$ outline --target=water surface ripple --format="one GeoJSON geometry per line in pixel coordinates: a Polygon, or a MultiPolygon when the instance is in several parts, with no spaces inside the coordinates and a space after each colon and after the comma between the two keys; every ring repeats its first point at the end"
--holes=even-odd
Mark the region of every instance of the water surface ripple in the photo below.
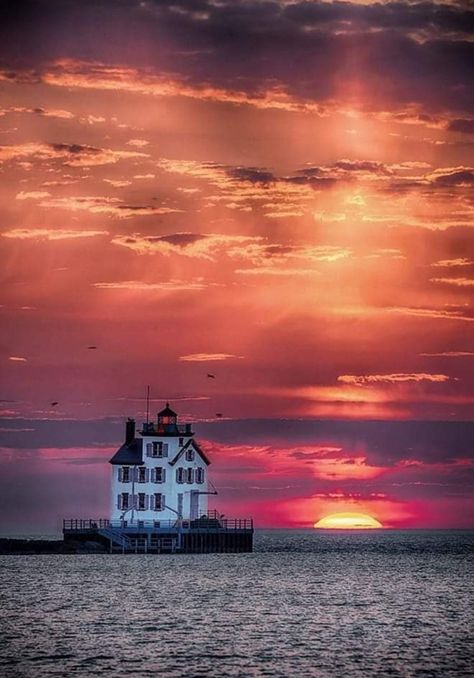
{"type": "Polygon", "coordinates": [[[273,530],[257,532],[254,554],[165,555],[36,555],[0,557],[0,676],[4,677],[81,676],[259,676],[345,676],[365,678],[369,676],[474,676],[472,633],[474,532],[402,531],[342,533],[273,530]]]}

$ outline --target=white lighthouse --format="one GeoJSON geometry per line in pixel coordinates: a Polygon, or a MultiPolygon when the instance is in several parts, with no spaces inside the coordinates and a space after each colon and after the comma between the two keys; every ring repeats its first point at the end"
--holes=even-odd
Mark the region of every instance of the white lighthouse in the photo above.
{"type": "Polygon", "coordinates": [[[196,441],[190,424],[179,425],[177,415],[166,402],[166,407],[158,413],[156,423],[144,423],[141,432],[136,433],[134,419],[129,419],[126,424],[126,436],[124,444],[120,447],[110,461],[112,468],[112,480],[110,522],[114,525],[146,527],[158,527],[166,521],[196,520],[207,515],[208,507],[208,495],[216,492],[209,492],[208,467],[210,462],[196,441]]]}
{"type": "Polygon", "coordinates": [[[63,522],[64,539],[70,549],[90,549],[94,552],[106,548],[112,553],[197,553],[248,552],[252,550],[253,538],[253,522],[251,518],[229,518],[215,510],[208,512],[208,495],[217,493],[208,477],[209,459],[195,439],[191,424],[179,425],[177,415],[166,402],[166,407],[158,413],[156,422],[145,422],[137,433],[134,419],[128,419],[126,423],[125,441],[110,460],[112,471],[110,516],[106,518],[66,518],[63,522]]]}

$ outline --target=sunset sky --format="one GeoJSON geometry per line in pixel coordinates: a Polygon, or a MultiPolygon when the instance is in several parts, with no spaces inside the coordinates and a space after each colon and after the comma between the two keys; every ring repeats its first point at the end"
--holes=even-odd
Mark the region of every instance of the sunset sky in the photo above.
{"type": "Polygon", "coordinates": [[[311,2],[284,0],[29,0],[1,4],[0,15],[0,131],[1,363],[0,533],[56,531],[63,517],[106,517],[109,503],[109,459],[124,437],[124,417],[144,418],[146,385],[151,385],[153,413],[168,399],[183,421],[194,421],[196,433],[212,460],[212,477],[220,493],[215,505],[229,516],[253,516],[259,526],[309,527],[326,514],[356,510],[372,516],[388,527],[474,527],[474,311],[471,300],[474,287],[474,13],[470,2],[311,2]]]}

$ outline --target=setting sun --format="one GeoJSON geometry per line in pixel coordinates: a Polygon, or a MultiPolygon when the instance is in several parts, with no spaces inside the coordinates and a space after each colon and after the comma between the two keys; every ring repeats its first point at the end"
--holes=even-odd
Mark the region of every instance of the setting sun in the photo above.
{"type": "Polygon", "coordinates": [[[365,514],[348,512],[346,513],[338,513],[329,515],[322,518],[316,523],[314,525],[315,528],[324,529],[367,529],[382,528],[383,526],[380,522],[371,516],[365,514]]]}

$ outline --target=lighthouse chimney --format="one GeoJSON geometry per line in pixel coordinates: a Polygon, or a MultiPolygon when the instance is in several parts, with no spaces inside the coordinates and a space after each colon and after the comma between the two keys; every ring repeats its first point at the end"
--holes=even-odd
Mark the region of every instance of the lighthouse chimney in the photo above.
{"type": "Polygon", "coordinates": [[[131,418],[128,418],[126,424],[126,434],[125,443],[126,445],[130,445],[134,441],[135,437],[135,420],[131,418]]]}

